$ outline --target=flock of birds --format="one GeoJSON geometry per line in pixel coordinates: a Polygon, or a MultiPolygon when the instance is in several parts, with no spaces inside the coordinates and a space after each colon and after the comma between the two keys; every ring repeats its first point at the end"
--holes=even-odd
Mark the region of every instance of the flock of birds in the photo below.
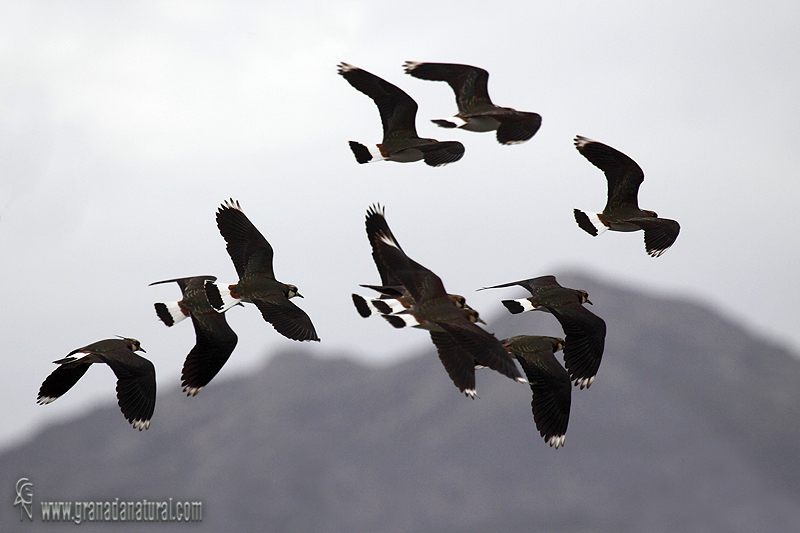
{"type": "MultiPolygon", "coordinates": [[[[542,437],[554,448],[563,447],[569,418],[572,384],[587,389],[595,379],[602,358],[606,333],[606,322],[583,306],[592,303],[585,291],[563,287],[551,275],[486,287],[477,290],[523,286],[532,296],[501,303],[513,314],[537,310],[551,313],[561,325],[565,337],[520,335],[500,340],[477,324],[486,324],[463,296],[447,293],[440,277],[406,255],[388,225],[383,207],[377,204],[368,208],[365,225],[381,284],[361,286],[378,292],[372,299],[352,294],[353,303],[361,317],[380,316],[396,328],[413,327],[427,330],[444,367],[456,387],[468,397],[476,397],[475,369],[489,368],[531,387],[533,420],[542,437]],[[554,355],[563,350],[564,367],[554,355]],[[514,360],[518,361],[526,377],[522,377],[514,360]]],[[[226,321],[226,311],[244,302],[254,304],[279,334],[296,341],[320,341],[310,317],[290,300],[301,296],[296,286],[275,279],[272,246],[243,212],[238,201],[225,201],[216,212],[217,225],[239,278],[235,284],[218,284],[215,276],[197,276],[158,281],[151,284],[178,283],[182,298],[175,302],[153,304],[158,317],[168,328],[190,317],[197,341],[186,357],[181,374],[183,393],[194,396],[218,374],[235,348],[238,338],[226,321]]],[[[574,141],[578,151],[605,174],[608,184],[607,204],[601,214],[573,210],[578,226],[594,237],[607,230],[629,232],[643,229],[646,253],[657,258],[673,244],[679,234],[679,223],[638,207],[637,194],[645,174],[632,159],[612,147],[578,135],[574,141]]],[[[148,429],[155,409],[156,385],[154,364],[135,352],[144,350],[137,339],[120,337],[99,341],[74,350],[54,363],[59,365],[44,381],[37,396],[40,404],[48,404],[66,393],[94,363],[107,363],[117,377],[117,398],[122,413],[135,429],[148,429]]],[[[360,68],[341,62],[337,70],[353,87],[370,97],[378,107],[383,127],[383,142],[369,147],[351,140],[349,144],[358,164],[384,160],[400,162],[423,161],[435,167],[458,161],[466,151],[460,142],[420,138],[415,129],[417,103],[400,88],[360,68]]],[[[535,135],[541,124],[541,115],[493,105],[487,91],[488,71],[461,64],[405,62],[404,71],[418,79],[447,82],[454,91],[459,112],[451,119],[432,120],[437,126],[479,132],[496,131],[497,141],[506,145],[525,143],[535,135]]]]}

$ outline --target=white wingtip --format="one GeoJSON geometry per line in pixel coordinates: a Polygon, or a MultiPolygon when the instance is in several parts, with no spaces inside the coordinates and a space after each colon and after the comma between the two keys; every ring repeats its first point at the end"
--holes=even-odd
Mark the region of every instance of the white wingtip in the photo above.
{"type": "Polygon", "coordinates": [[[593,382],[596,376],[592,376],[588,378],[579,379],[575,380],[574,385],[580,387],[580,389],[589,388],[593,382]]]}
{"type": "Polygon", "coordinates": [[[574,140],[575,147],[579,149],[585,147],[587,144],[594,143],[598,142],[594,140],[583,136],[577,135],[574,140]]]}
{"type": "Polygon", "coordinates": [[[147,420],[134,420],[131,422],[134,429],[139,429],[137,430],[141,431],[144,429],[148,429],[151,421],[149,419],[147,420]]]}
{"type": "Polygon", "coordinates": [[[195,396],[204,388],[202,387],[193,387],[187,385],[181,390],[188,395],[186,396],[195,396]]]}
{"type": "Polygon", "coordinates": [[[57,399],[57,397],[44,396],[37,399],[37,404],[44,405],[51,403],[57,399]]]}
{"type": "Polygon", "coordinates": [[[341,74],[354,70],[355,70],[359,68],[345,62],[341,62],[337,65],[338,69],[338,73],[341,74]]]}
{"type": "Polygon", "coordinates": [[[551,447],[555,447],[557,449],[564,446],[565,439],[565,435],[554,435],[549,439],[548,443],[551,447]]]}

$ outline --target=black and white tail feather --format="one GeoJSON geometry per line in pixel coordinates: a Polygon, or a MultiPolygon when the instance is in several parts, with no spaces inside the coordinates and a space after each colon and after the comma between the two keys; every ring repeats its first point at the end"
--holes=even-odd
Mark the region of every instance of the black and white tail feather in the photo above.
{"type": "Polygon", "coordinates": [[[154,304],[155,310],[158,317],[168,328],[180,322],[188,317],[190,315],[181,306],[179,301],[177,302],[158,302],[154,304]]]}
{"type": "Polygon", "coordinates": [[[213,281],[207,280],[204,285],[207,297],[210,304],[217,312],[222,313],[235,306],[241,303],[241,299],[234,296],[228,288],[236,284],[221,284],[226,289],[220,290],[218,285],[213,281]]]}

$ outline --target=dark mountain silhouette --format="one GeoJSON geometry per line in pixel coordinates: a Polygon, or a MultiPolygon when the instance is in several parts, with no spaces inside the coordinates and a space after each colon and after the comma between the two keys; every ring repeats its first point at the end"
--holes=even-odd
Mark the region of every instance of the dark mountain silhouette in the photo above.
{"type": "MultiPolygon", "coordinates": [[[[696,531],[711,532],[800,531],[800,386],[800,362],[771,341],[752,334],[704,306],[685,301],[649,296],[583,278],[558,276],[562,285],[586,289],[608,326],[605,355],[595,382],[588,390],[573,389],[572,411],[564,449],[551,449],[537,434],[530,411],[530,389],[489,370],[478,371],[476,400],[467,399],[453,386],[428,341],[420,332],[420,356],[391,366],[373,368],[342,357],[320,359],[309,356],[302,346],[276,355],[263,369],[248,376],[214,382],[193,399],[163,387],[149,431],[133,432],[112,404],[69,423],[48,427],[29,441],[0,455],[0,470],[8,496],[0,520],[2,530],[53,530],[54,524],[41,524],[40,501],[199,500],[204,503],[202,524],[126,524],[125,531],[202,531],[381,532],[696,531]],[[14,482],[22,476],[33,481],[35,522],[20,522],[19,507],[12,507],[14,482]]],[[[500,309],[499,298],[527,296],[523,290],[499,295],[497,316],[483,311],[498,338],[518,334],[561,334],[555,318],[540,312],[511,315],[500,309]]],[[[108,529],[108,524],[82,524],[90,530],[108,529]]]]}

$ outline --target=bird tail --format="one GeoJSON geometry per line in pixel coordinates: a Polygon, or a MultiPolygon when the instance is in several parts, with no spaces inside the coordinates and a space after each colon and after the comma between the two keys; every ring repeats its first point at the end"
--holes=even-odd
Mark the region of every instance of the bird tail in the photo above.
{"type": "Polygon", "coordinates": [[[514,314],[518,314],[529,311],[537,310],[541,310],[541,308],[536,306],[530,302],[529,298],[521,298],[523,299],[509,300],[502,300],[501,303],[507,308],[510,313],[514,314]]]}
{"type": "Polygon", "coordinates": [[[233,295],[228,287],[234,286],[236,284],[223,284],[224,290],[221,291],[215,282],[211,280],[207,280],[204,285],[204,287],[208,301],[215,310],[222,313],[241,302],[241,299],[233,295]]]}
{"type": "Polygon", "coordinates": [[[366,318],[370,316],[374,313],[380,313],[380,311],[368,300],[361,296],[357,294],[352,294],[352,299],[355,306],[358,312],[362,317],[366,318]]]}
{"type": "Polygon", "coordinates": [[[158,317],[166,326],[170,327],[190,316],[186,313],[185,313],[179,302],[171,302],[163,303],[159,302],[154,304],[155,310],[158,317]]]}
{"type": "Polygon", "coordinates": [[[368,300],[361,296],[356,294],[352,294],[353,301],[360,315],[365,318],[369,317],[374,313],[384,315],[391,315],[407,311],[407,307],[395,298],[388,298],[372,299],[368,300]]]}
{"type": "Polygon", "coordinates": [[[434,119],[430,121],[440,127],[448,129],[452,129],[466,124],[466,121],[457,117],[453,117],[455,118],[451,120],[445,119],[434,119]],[[454,120],[461,120],[462,124],[457,124],[454,120]]]}
{"type": "Polygon", "coordinates": [[[364,145],[354,141],[349,141],[349,145],[358,163],[363,164],[375,161],[383,160],[384,158],[377,146],[370,148],[364,145]]]}
{"type": "Polygon", "coordinates": [[[397,314],[388,314],[380,315],[385,319],[395,328],[414,327],[420,326],[420,322],[412,315],[408,313],[401,313],[397,314]]]}
{"type": "Polygon", "coordinates": [[[577,209],[574,209],[574,217],[579,227],[591,235],[596,236],[604,232],[608,229],[602,222],[597,214],[593,213],[585,213],[577,209]]]}

